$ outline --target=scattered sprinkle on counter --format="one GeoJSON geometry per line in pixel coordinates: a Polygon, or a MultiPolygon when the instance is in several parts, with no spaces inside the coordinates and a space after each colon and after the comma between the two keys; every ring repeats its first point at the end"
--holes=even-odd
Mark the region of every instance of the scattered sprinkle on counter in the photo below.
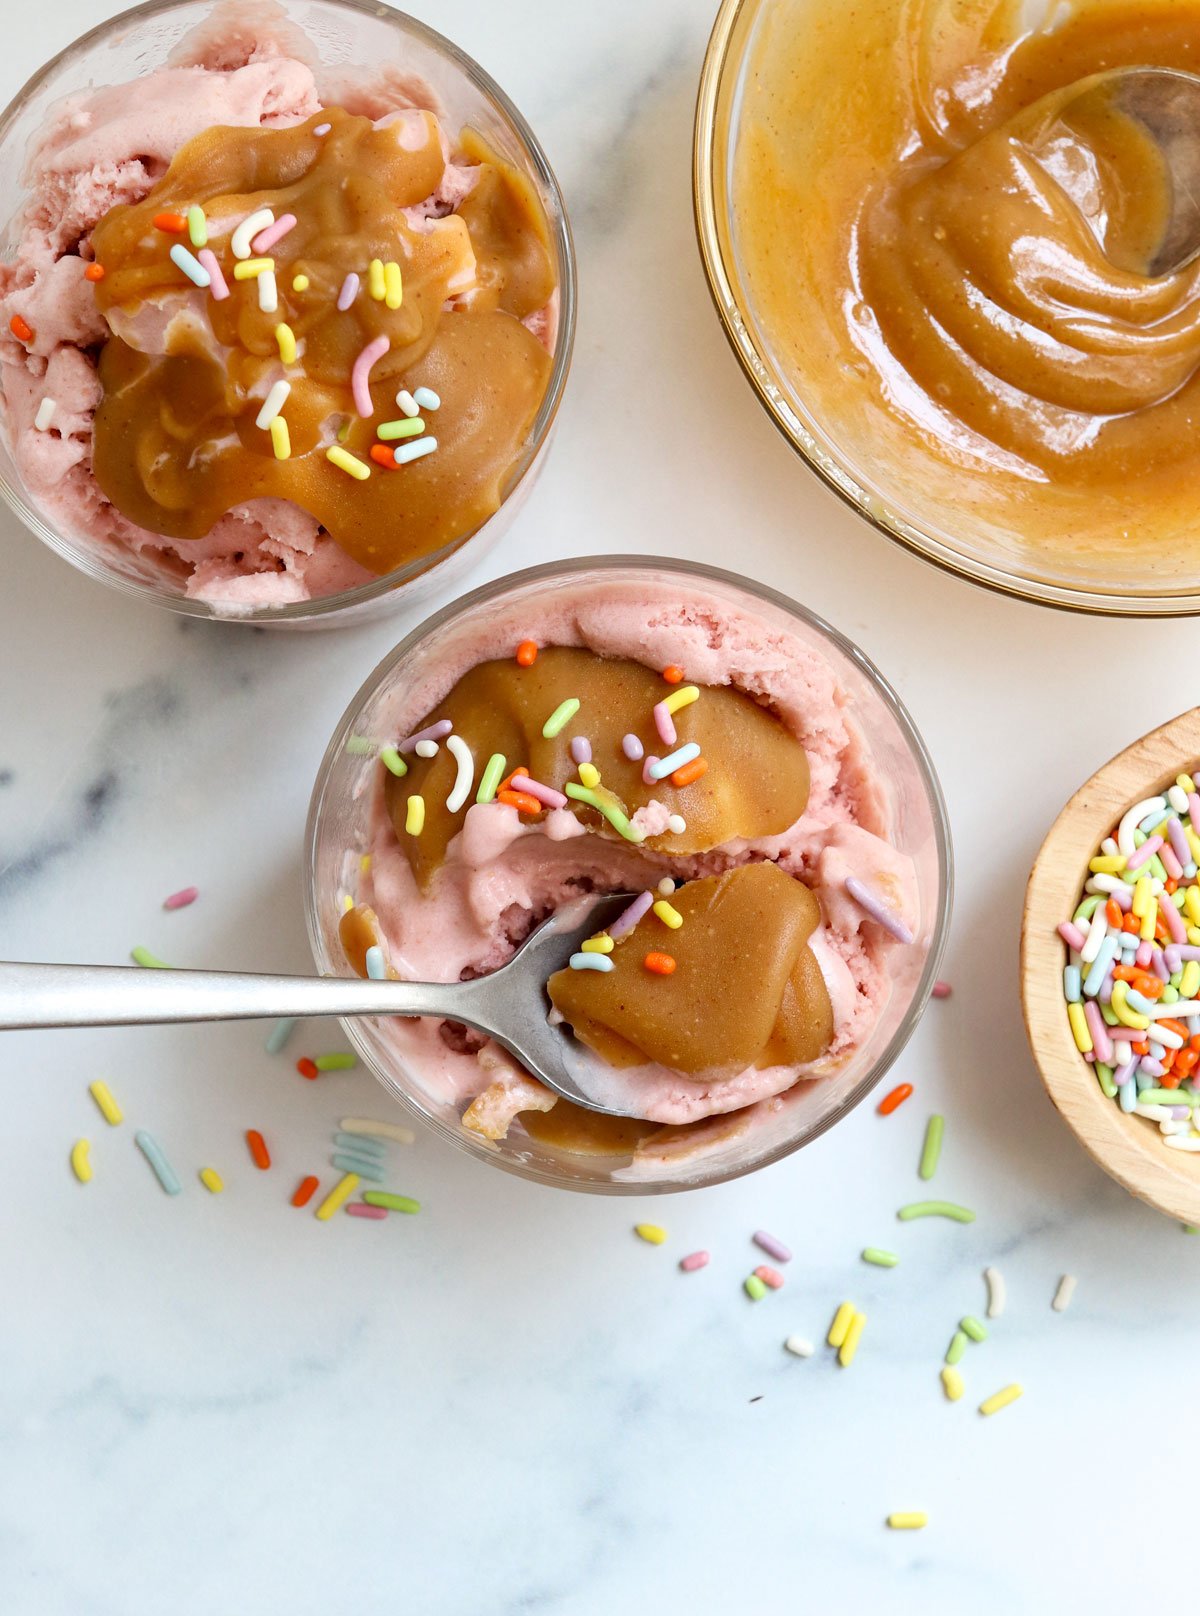
{"type": "Polygon", "coordinates": [[[932,996],[936,999],[945,999],[950,997],[952,993],[952,987],[950,983],[940,979],[934,982],[932,990],[932,996]]]}
{"type": "Polygon", "coordinates": [[[844,1343],[851,1323],[856,1311],[852,1302],[844,1301],[837,1309],[831,1323],[827,1337],[827,1345],[839,1350],[844,1343]]]}
{"type": "Polygon", "coordinates": [[[886,1521],[888,1528],[894,1530],[919,1530],[925,1528],[928,1523],[928,1518],[926,1513],[922,1511],[912,1511],[908,1512],[896,1512],[889,1515],[886,1521]]]}
{"type": "Polygon", "coordinates": [[[784,1347],[787,1352],[796,1357],[803,1359],[811,1358],[815,1352],[815,1347],[812,1341],[798,1335],[791,1335],[785,1338],[784,1347]]]}
{"type": "Polygon", "coordinates": [[[960,1400],[963,1396],[965,1387],[961,1373],[956,1367],[949,1365],[944,1365],[939,1373],[946,1398],[952,1402],[960,1400]]]}
{"type": "Polygon", "coordinates": [[[792,1261],[792,1251],[780,1240],[769,1232],[761,1229],[754,1232],[752,1239],[755,1244],[769,1256],[778,1262],[785,1263],[792,1261]]]}
{"type": "Polygon", "coordinates": [[[897,1218],[901,1221],[908,1221],[928,1217],[941,1217],[964,1224],[975,1222],[976,1215],[973,1210],[952,1202],[931,1200],[907,1204],[897,1210],[897,1218]]]}
{"type": "Polygon", "coordinates": [[[197,887],[191,886],[182,889],[169,895],[163,902],[163,908],[167,911],[173,911],[187,907],[195,902],[199,895],[197,887]]]}
{"type": "Polygon", "coordinates": [[[898,1265],[899,1261],[898,1255],[882,1248],[866,1247],[861,1252],[862,1260],[872,1265],[887,1268],[892,1268],[898,1265]]]}
{"type": "Polygon", "coordinates": [[[856,1310],[848,1325],[845,1336],[838,1350],[838,1360],[841,1368],[849,1368],[855,1358],[867,1320],[865,1314],[856,1310]]]}
{"type": "Polygon", "coordinates": [[[1077,1280],[1075,1276],[1065,1273],[1061,1278],[1052,1301],[1053,1310],[1060,1313],[1066,1311],[1070,1304],[1076,1288],[1077,1280]]]}
{"type": "Polygon", "coordinates": [[[105,1121],[111,1126],[118,1126],[124,1121],[123,1112],[108,1086],[103,1080],[96,1079],[89,1086],[89,1092],[105,1121]]]}
{"type": "Polygon", "coordinates": [[[147,1130],[139,1130],[135,1135],[135,1142],[153,1171],[165,1193],[171,1196],[179,1195],[183,1188],[176,1172],[161,1146],[147,1130]]]}
{"type": "Polygon", "coordinates": [[[710,1260],[710,1253],[705,1250],[699,1250],[685,1256],[680,1260],[679,1267],[685,1273],[695,1272],[707,1266],[710,1260]]]}
{"type": "Polygon", "coordinates": [[[296,1189],[291,1199],[291,1206],[299,1208],[308,1204],[319,1185],[319,1179],[312,1174],[302,1179],[296,1189]]]}
{"type": "Polygon", "coordinates": [[[938,1114],[932,1114],[928,1120],[918,1168],[919,1176],[923,1181],[929,1181],[934,1177],[940,1158],[944,1134],[944,1117],[938,1114]]]}
{"type": "Polygon", "coordinates": [[[130,950],[130,956],[138,966],[150,969],[171,969],[169,965],[154,955],[147,949],[139,945],[130,950]]]}
{"type": "Polygon", "coordinates": [[[259,1169],[265,1171],[271,1167],[271,1157],[264,1138],[261,1132],[254,1129],[246,1130],[245,1137],[250,1154],[255,1166],[259,1169]]]}
{"type": "Polygon", "coordinates": [[[316,1080],[319,1074],[319,1070],[315,1062],[310,1057],[303,1057],[296,1062],[296,1069],[299,1074],[310,1081],[316,1080]]]}
{"type": "Polygon", "coordinates": [[[634,1226],[634,1232],[642,1240],[653,1245],[662,1245],[668,1238],[666,1230],[659,1225],[647,1223],[640,1223],[634,1226]]]}
{"type": "Polygon", "coordinates": [[[764,1298],[768,1293],[768,1287],[756,1272],[747,1276],[743,1282],[745,1292],[752,1301],[758,1301],[764,1298]]]}
{"type": "Polygon", "coordinates": [[[877,1110],[880,1115],[890,1115],[914,1093],[912,1084],[902,1083],[889,1092],[879,1104],[877,1110]]]}
{"type": "Polygon", "coordinates": [[[353,1173],[347,1173],[334,1187],[317,1208],[314,1215],[319,1221],[328,1221],[341,1209],[354,1193],[360,1182],[359,1177],[353,1173]]]}
{"type": "Polygon", "coordinates": [[[347,1214],[360,1218],[378,1221],[386,1220],[388,1214],[386,1209],[363,1202],[351,1202],[344,1207],[347,1214]]]}
{"type": "Polygon", "coordinates": [[[80,1138],[74,1144],[70,1153],[70,1165],[77,1180],[82,1184],[88,1183],[92,1177],[92,1170],[89,1157],[90,1149],[90,1141],[85,1138],[80,1138]]]}
{"type": "Polygon", "coordinates": [[[985,1417],[989,1417],[1012,1404],[1022,1396],[1024,1388],[1020,1384],[1012,1383],[983,1401],[979,1406],[979,1413],[985,1417]]]}
{"type": "Polygon", "coordinates": [[[413,1145],[416,1136],[412,1130],[397,1124],[372,1119],[353,1117],[345,1117],[340,1120],[339,1126],[342,1132],[349,1134],[358,1134],[391,1140],[406,1145],[413,1145]]]}
{"type": "Polygon", "coordinates": [[[391,1192],[371,1190],[364,1192],[363,1199],[368,1205],[387,1210],[412,1215],[419,1213],[421,1209],[420,1200],[391,1192]]]}
{"type": "Polygon", "coordinates": [[[266,1041],[265,1047],[268,1054],[277,1054],[281,1052],[290,1038],[297,1024],[297,1018],[281,1018],[274,1025],[266,1041]]]}
{"type": "Polygon", "coordinates": [[[323,1072],[354,1069],[357,1065],[357,1056],[350,1052],[332,1052],[319,1055],[314,1059],[317,1070],[323,1072]]]}
{"type": "Polygon", "coordinates": [[[983,1273],[988,1292],[987,1309],[987,1316],[992,1319],[999,1318],[1004,1310],[1006,1299],[1006,1286],[1002,1275],[995,1267],[988,1267],[983,1273]]]}
{"type": "Polygon", "coordinates": [[[960,1321],[960,1329],[972,1342],[981,1343],[988,1339],[988,1332],[986,1328],[978,1319],[971,1315],[966,1315],[960,1321]]]}
{"type": "Polygon", "coordinates": [[[219,1173],[211,1167],[205,1167],[200,1170],[198,1175],[201,1183],[211,1194],[220,1194],[224,1189],[224,1182],[219,1173]]]}

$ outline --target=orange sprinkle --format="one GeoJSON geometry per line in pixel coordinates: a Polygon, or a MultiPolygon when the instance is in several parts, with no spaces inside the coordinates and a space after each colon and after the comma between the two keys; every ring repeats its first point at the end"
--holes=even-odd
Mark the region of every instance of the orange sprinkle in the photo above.
{"type": "Polygon", "coordinates": [[[498,793],[512,790],[511,783],[514,777],[519,774],[529,776],[529,770],[523,765],[518,765],[505,779],[501,781],[497,789],[498,793]]]}
{"type": "Polygon", "coordinates": [[[513,790],[499,790],[497,794],[496,800],[517,808],[520,813],[534,815],[541,812],[544,805],[529,793],[513,790]]]}
{"type": "Polygon", "coordinates": [[[536,660],[538,653],[538,646],[533,640],[525,639],[518,645],[515,655],[517,663],[523,667],[531,667],[536,660]]]}
{"type": "Polygon", "coordinates": [[[681,683],[685,675],[682,667],[672,664],[662,670],[662,676],[665,681],[671,684],[677,684],[681,683]]]}
{"type": "Polygon", "coordinates": [[[98,282],[104,278],[106,271],[103,265],[97,262],[92,262],[87,265],[84,271],[85,279],[91,282],[98,282]]]}
{"type": "Polygon", "coordinates": [[[704,757],[698,757],[673,772],[670,777],[671,783],[677,787],[686,787],[700,778],[707,771],[708,763],[704,757]]]}
{"type": "Polygon", "coordinates": [[[1149,1046],[1148,1041],[1143,1040],[1131,1043],[1131,1047],[1134,1052],[1139,1055],[1146,1055],[1149,1051],[1149,1046]]]}
{"type": "Polygon", "coordinates": [[[1125,915],[1122,924],[1122,928],[1126,933],[1135,934],[1140,932],[1141,923],[1139,918],[1131,914],[1125,915]]]}
{"type": "Polygon", "coordinates": [[[306,1205],[318,1187],[319,1181],[317,1177],[311,1175],[306,1177],[300,1182],[291,1200],[292,1207],[302,1207],[306,1205]]]}
{"type": "Polygon", "coordinates": [[[153,224],[156,229],[166,233],[181,234],[187,230],[187,221],[185,216],[175,212],[165,211],[154,215],[153,224]]]}
{"type": "Polygon", "coordinates": [[[394,452],[388,444],[376,443],[369,448],[369,456],[374,462],[390,470],[398,469],[395,460],[394,452]]]}
{"type": "Polygon", "coordinates": [[[1182,1074],[1169,1069],[1164,1059],[1162,1063],[1163,1071],[1160,1077],[1156,1080],[1163,1088],[1170,1089],[1177,1088],[1183,1081],[1182,1074]]]}
{"type": "Polygon", "coordinates": [[[1175,1070],[1184,1075],[1190,1074],[1200,1059],[1200,1054],[1189,1048],[1176,1051],[1175,1070]]]}
{"type": "Polygon", "coordinates": [[[877,1107],[878,1114],[889,1115],[914,1093],[912,1084],[902,1083],[887,1094],[877,1107]]]}
{"type": "Polygon", "coordinates": [[[252,1129],[246,1131],[246,1139],[252,1157],[256,1166],[261,1170],[267,1170],[271,1165],[271,1158],[265,1140],[259,1131],[252,1129]]]}
{"type": "Polygon", "coordinates": [[[14,314],[10,321],[10,329],[13,335],[21,342],[31,342],[34,337],[34,331],[19,314],[14,314]]]}
{"type": "Polygon", "coordinates": [[[318,1076],[318,1069],[313,1061],[306,1057],[297,1061],[296,1068],[300,1075],[310,1080],[315,1080],[318,1076]]]}
{"type": "Polygon", "coordinates": [[[1137,973],[1137,968],[1123,965],[1113,967],[1112,974],[1114,979],[1132,983],[1137,973]]]}
{"type": "MultiPolygon", "coordinates": [[[[1147,998],[1156,1000],[1161,997],[1164,985],[1159,978],[1136,967],[1131,981],[1136,990],[1147,998]]],[[[1187,1036],[1185,1030],[1183,1036],[1187,1036]]]]}
{"type": "Polygon", "coordinates": [[[1165,890],[1168,895],[1173,894],[1178,888],[1178,881],[1174,878],[1168,878],[1165,884],[1165,890]]]}
{"type": "Polygon", "coordinates": [[[653,951],[646,954],[643,963],[646,969],[654,974],[666,976],[672,974],[676,968],[676,962],[673,957],[665,953],[653,951]]]}
{"type": "Polygon", "coordinates": [[[1105,908],[1106,917],[1110,925],[1116,928],[1120,928],[1123,921],[1123,912],[1114,899],[1110,898],[1107,902],[1105,908]]]}
{"type": "MultiPolygon", "coordinates": [[[[1158,1026],[1166,1028],[1180,1036],[1185,1042],[1188,1038],[1188,1030],[1184,1024],[1175,1019],[1164,1018],[1157,1022],[1158,1026]]],[[[1172,1054],[1178,1053],[1175,1051],[1168,1051],[1172,1054]]]]}

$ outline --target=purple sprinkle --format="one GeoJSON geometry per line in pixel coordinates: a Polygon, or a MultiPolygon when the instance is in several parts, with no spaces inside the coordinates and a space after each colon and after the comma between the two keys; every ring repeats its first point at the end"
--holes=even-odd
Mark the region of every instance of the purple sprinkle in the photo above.
{"type": "Polygon", "coordinates": [[[549,808],[561,808],[566,806],[568,799],[564,794],[535,780],[524,774],[516,773],[511,778],[512,789],[526,793],[549,808]]]}
{"type": "Polygon", "coordinates": [[[645,891],[636,897],[618,917],[613,923],[605,928],[607,934],[615,941],[632,931],[637,924],[650,908],[655,900],[655,894],[650,891],[645,891]]]}
{"type": "Polygon", "coordinates": [[[935,981],[932,990],[932,996],[937,999],[945,999],[950,997],[952,992],[952,988],[950,983],[940,979],[935,981]]]}
{"type": "Polygon", "coordinates": [[[1193,830],[1200,834],[1200,795],[1191,792],[1188,797],[1189,814],[1193,830]]]}
{"type": "Polygon", "coordinates": [[[775,1237],[766,1231],[757,1230],[752,1237],[754,1243],[775,1260],[784,1263],[789,1262],[792,1258],[792,1253],[790,1249],[775,1237]]]}
{"type": "Polygon", "coordinates": [[[1132,903],[1132,890],[1125,886],[1119,886],[1109,895],[1126,914],[1130,911],[1132,903]]]}
{"type": "Polygon", "coordinates": [[[316,136],[323,136],[330,132],[333,124],[326,122],[314,128],[313,133],[316,136]]]}
{"type": "Polygon", "coordinates": [[[349,309],[357,296],[360,284],[359,276],[354,272],[349,272],[343,282],[337,300],[337,309],[344,312],[349,309]]]}
{"type": "Polygon", "coordinates": [[[584,736],[575,736],[570,743],[570,753],[573,761],[578,765],[590,762],[593,755],[590,741],[584,736]]]}
{"type": "Polygon", "coordinates": [[[1181,864],[1186,864],[1191,861],[1191,852],[1182,827],[1177,817],[1173,816],[1167,821],[1167,833],[1173,850],[1181,864]]]}
{"type": "Polygon", "coordinates": [[[1181,957],[1178,945],[1168,944],[1163,950],[1163,956],[1167,971],[1167,976],[1173,975],[1181,969],[1181,957]]]}
{"type": "Polygon", "coordinates": [[[426,740],[439,741],[452,732],[454,726],[450,720],[441,720],[399,741],[396,748],[401,753],[413,750],[420,741],[426,740]]]}
{"type": "Polygon", "coordinates": [[[1072,922],[1064,922],[1059,925],[1057,929],[1060,936],[1068,947],[1077,951],[1082,950],[1086,940],[1085,934],[1072,922]]]}
{"type": "Polygon", "coordinates": [[[1156,1078],[1163,1076],[1165,1070],[1161,1063],[1149,1056],[1141,1058],[1141,1069],[1143,1073],[1156,1078]]]}
{"type": "Polygon", "coordinates": [[[1190,1107],[1184,1106],[1174,1106],[1170,1108],[1173,1120],[1183,1120],[1191,1115],[1190,1107]]]}
{"type": "Polygon", "coordinates": [[[1172,973],[1166,968],[1164,951],[1155,946],[1152,950],[1152,970],[1164,984],[1172,973]]]}
{"type": "Polygon", "coordinates": [[[1149,838],[1127,859],[1123,875],[1138,868],[1152,857],[1163,845],[1162,836],[1155,835],[1149,838]]]}
{"type": "Polygon", "coordinates": [[[849,877],[844,882],[845,891],[863,910],[899,942],[910,945],[914,940],[913,934],[899,916],[882,903],[857,878],[849,877]]]}
{"type": "Polygon", "coordinates": [[[644,754],[644,749],[641,742],[637,736],[631,733],[624,736],[621,744],[625,757],[631,761],[638,761],[642,759],[644,754]]]}
{"type": "Polygon", "coordinates": [[[1200,947],[1192,945],[1179,944],[1175,946],[1180,961],[1200,960],[1200,947]]]}
{"type": "Polygon", "coordinates": [[[664,745],[672,748],[677,742],[677,731],[671,714],[668,710],[663,700],[653,706],[653,716],[658,734],[664,745]]]}
{"type": "Polygon", "coordinates": [[[643,783],[649,785],[655,783],[655,778],[649,771],[661,760],[655,755],[649,754],[644,758],[642,776],[643,783]]]}
{"type": "Polygon", "coordinates": [[[1113,1080],[1116,1085],[1122,1086],[1132,1078],[1140,1063],[1140,1059],[1136,1057],[1113,1071],[1113,1080]]]}

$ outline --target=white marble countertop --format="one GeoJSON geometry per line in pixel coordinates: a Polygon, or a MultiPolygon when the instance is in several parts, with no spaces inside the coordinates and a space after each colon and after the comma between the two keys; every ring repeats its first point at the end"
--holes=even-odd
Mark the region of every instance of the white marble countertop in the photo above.
{"type": "MultiPolygon", "coordinates": [[[[540,131],[572,207],[583,281],[577,351],[555,451],[515,530],[472,581],[549,557],[627,547],[729,562],[807,602],[859,641],[899,689],[931,746],[949,801],[959,865],[948,1002],[934,1004],[896,1071],[917,1096],[888,1121],[866,1106],[800,1156],[726,1188],[650,1203],[559,1194],[486,1169],[424,1134],[403,1157],[403,1186],[425,1203],[419,1218],[321,1224],[287,1205],[293,1180],[325,1162],[335,1119],[386,1105],[363,1070],[307,1083],[265,1052],[257,1027],[7,1036],[0,1166],[0,1607],[7,1616],[140,1616],[394,1608],[426,1616],[826,1610],[1003,1616],[1071,1603],[1105,1611],[1182,1596],[1192,1575],[1180,1537],[1195,1475],[1189,1427],[1151,1386],[1185,1387],[1200,1320],[1200,1242],[1128,1198],[1087,1160],[1044,1099],[1022,1040],[1015,952],[1023,881],[1045,826],[1077,783],[1119,746],[1196,699],[1193,681],[1125,682],[1111,711],[1062,676],[1122,650],[1194,667],[1195,627],[1076,620],[989,596],[903,555],[851,515],[800,466],[750,397],[712,312],[693,241],[689,180],[691,107],[711,10],[709,0],[622,0],[568,9],[544,0],[433,0],[413,8],[479,57],[540,131]],[[895,1225],[895,1208],[919,1191],[914,1166],[927,1113],[948,1117],[938,1189],[978,1208],[975,1225],[895,1225]],[[946,1405],[937,1372],[955,1320],[984,1306],[981,1269],[991,1262],[1008,1278],[1008,1312],[967,1361],[968,1397],[946,1405]],[[122,1130],[104,1129],[85,1089],[100,1074],[178,1161],[186,1190],[167,1200],[122,1130]],[[784,1354],[789,1332],[820,1338],[846,1295],[870,1315],[854,1368],[784,1354]],[[795,1247],[785,1291],[751,1306],[739,1290],[761,1225],[795,1247]],[[975,1414],[978,1398],[1016,1378],[1026,1397],[990,1422],[975,1414]],[[241,1136],[252,1125],[268,1134],[278,1170],[254,1171],[241,1136]],[[76,1184],[66,1154],[81,1132],[93,1139],[94,1182],[76,1184]],[[887,1533],[883,1516],[909,1507],[930,1512],[925,1533],[887,1533]],[[639,1243],[630,1226],[651,1212],[672,1236],[662,1250],[639,1243]],[[1061,1272],[1079,1275],[1075,1304],[1060,1317],[1049,1302],[1061,1272]],[[903,1252],[891,1273],[858,1261],[865,1242],[903,1252]],[[227,1193],[210,1198],[193,1175],[208,1160],[225,1173],[227,1193]],[[685,1278],[674,1261],[698,1245],[714,1253],[708,1270],[685,1278]]],[[[299,855],[309,785],[345,701],[407,623],[319,636],[282,636],[194,625],[131,603],[75,574],[5,516],[0,527],[0,932],[7,955],[121,962],[137,941],[179,964],[305,970],[299,855]],[[162,896],[189,883],[202,892],[193,908],[164,915],[162,896]]],[[[6,32],[0,96],[110,7],[107,0],[59,0],[6,32]]],[[[339,1042],[332,1026],[297,1039],[292,1052],[339,1042]]]]}

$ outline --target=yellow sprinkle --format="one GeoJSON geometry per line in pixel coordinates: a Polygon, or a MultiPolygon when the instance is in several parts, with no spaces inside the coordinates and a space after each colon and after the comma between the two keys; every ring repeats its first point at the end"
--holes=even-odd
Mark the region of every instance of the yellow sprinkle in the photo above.
{"type": "Polygon", "coordinates": [[[698,699],[700,692],[699,688],[693,685],[679,687],[664,699],[662,704],[668,713],[672,714],[693,703],[698,699]]]}
{"type": "Polygon", "coordinates": [[[979,1406],[980,1415],[989,1416],[1008,1406],[1023,1395],[1023,1387],[1019,1384],[1013,1383],[983,1401],[979,1406]]]}
{"type": "Polygon", "coordinates": [[[941,1370],[941,1378],[947,1400],[956,1401],[963,1397],[964,1385],[961,1373],[956,1367],[946,1365],[941,1370]]]}
{"type": "Polygon", "coordinates": [[[297,292],[303,292],[307,290],[311,284],[308,276],[303,274],[298,274],[293,278],[292,285],[293,290],[297,292]]]}
{"type": "Polygon", "coordinates": [[[348,913],[355,907],[353,899],[350,894],[346,893],[342,897],[342,902],[343,912],[348,913]]]}
{"type": "Polygon", "coordinates": [[[1152,906],[1151,881],[1149,876],[1140,876],[1135,880],[1133,897],[1131,903],[1132,913],[1139,918],[1144,917],[1152,906]]]}
{"type": "Polygon", "coordinates": [[[1190,794],[1196,790],[1192,775],[1184,773],[1176,777],[1176,784],[1186,792],[1190,794]]]}
{"type": "Polygon", "coordinates": [[[266,271],[273,271],[276,263],[272,257],[263,258],[252,258],[239,261],[234,267],[234,276],[236,280],[243,280],[255,278],[266,271]]]}
{"type": "Polygon", "coordinates": [[[326,450],[326,459],[334,465],[359,481],[365,481],[370,475],[369,466],[341,447],[335,445],[326,450]]]}
{"type": "Polygon", "coordinates": [[[653,913],[666,925],[671,929],[679,929],[683,923],[683,918],[677,910],[666,900],[658,900],[653,905],[653,913]]]}
{"type": "Polygon", "coordinates": [[[1193,925],[1186,928],[1188,942],[1194,946],[1200,946],[1200,925],[1193,925]]]}
{"type": "Polygon", "coordinates": [[[118,1126],[123,1120],[123,1113],[104,1080],[95,1080],[89,1086],[89,1091],[106,1122],[111,1126],[118,1126]]]}
{"type": "Polygon", "coordinates": [[[205,1167],[199,1171],[200,1181],[211,1194],[220,1194],[224,1188],[223,1180],[217,1171],[210,1167],[205,1167]]]}
{"type": "Polygon", "coordinates": [[[887,1518],[887,1526],[892,1529],[899,1530],[915,1530],[924,1528],[927,1524],[928,1520],[927,1514],[921,1510],[911,1512],[898,1512],[890,1514],[887,1518]]]}
{"type": "Polygon", "coordinates": [[[386,294],[386,285],[382,261],[377,258],[371,260],[368,272],[368,288],[370,297],[377,301],[383,300],[386,294]]]}
{"type": "Polygon", "coordinates": [[[1185,1000],[1189,1000],[1193,998],[1200,987],[1200,962],[1190,959],[1184,966],[1179,985],[1180,997],[1185,1000]]]}
{"type": "Polygon", "coordinates": [[[394,261],[387,261],[383,267],[383,273],[385,292],[385,301],[388,308],[393,310],[401,308],[403,298],[403,288],[401,271],[398,263],[394,261]]]}
{"type": "Polygon", "coordinates": [[[1093,873],[1117,874],[1124,870],[1127,861],[1125,855],[1099,855],[1091,859],[1089,863],[1089,870],[1093,873]]]}
{"type": "Polygon", "coordinates": [[[348,1201],[360,1183],[359,1175],[349,1172],[337,1183],[315,1211],[315,1216],[318,1220],[327,1221],[348,1201]]]}
{"type": "Polygon", "coordinates": [[[369,853],[363,855],[360,859],[360,872],[367,873],[371,867],[372,857],[369,853]]]}
{"type": "Polygon", "coordinates": [[[667,1239],[667,1232],[662,1227],[655,1224],[642,1223],[635,1225],[635,1232],[642,1240],[654,1245],[662,1245],[667,1239]]]}
{"type": "Polygon", "coordinates": [[[1200,924],[1200,887],[1193,884],[1186,888],[1184,898],[1184,909],[1193,923],[1200,924]]]}
{"type": "Polygon", "coordinates": [[[1183,823],[1184,834],[1192,854],[1193,860],[1200,864],[1200,837],[1190,823],[1183,823]]]}
{"type": "Polygon", "coordinates": [[[295,336],[290,326],[285,322],[280,322],[275,328],[274,334],[278,345],[281,361],[286,365],[295,364],[297,356],[297,348],[295,336]]]}
{"type": "MultiPolygon", "coordinates": [[[[1126,1004],[1127,984],[1123,981],[1116,981],[1113,986],[1110,1006],[1120,1022],[1136,1030],[1146,1030],[1149,1026],[1149,1018],[1130,1009],[1126,1004]]],[[[1070,1010],[1079,1010],[1079,1016],[1070,1018],[1077,1047],[1085,1053],[1092,1048],[1091,1036],[1084,1022],[1084,1029],[1087,1036],[1087,1044],[1081,1044],[1079,1040],[1078,1023],[1084,1020],[1082,1008],[1079,1004],[1072,1004],[1070,1010]]]]}
{"type": "Polygon", "coordinates": [[[1152,900],[1147,912],[1142,918],[1139,939],[1146,942],[1150,942],[1154,940],[1157,915],[1157,904],[1152,900]]]}
{"type": "Polygon", "coordinates": [[[849,1367],[855,1356],[866,1321],[866,1315],[856,1311],[848,1327],[845,1338],[839,1350],[839,1362],[842,1368],[849,1367]]]}
{"type": "Polygon", "coordinates": [[[586,762],[578,766],[578,775],[582,784],[589,789],[593,789],[600,784],[601,776],[599,769],[592,763],[586,762]]]}
{"type": "Polygon", "coordinates": [[[425,820],[425,805],[423,797],[417,794],[413,794],[408,798],[405,824],[406,832],[411,835],[419,835],[423,831],[425,820]]]}
{"type": "Polygon", "coordinates": [[[612,938],[608,935],[603,933],[586,940],[581,944],[581,952],[592,952],[600,954],[612,954],[615,945],[612,938]]]}
{"type": "Polygon", "coordinates": [[[291,454],[290,433],[286,419],[282,415],[278,415],[269,422],[269,429],[274,455],[278,461],[285,461],[289,459],[291,454]]]}
{"type": "Polygon", "coordinates": [[[856,1310],[851,1302],[845,1301],[840,1306],[834,1316],[827,1338],[828,1345],[835,1348],[841,1348],[844,1342],[851,1323],[855,1315],[856,1310]]]}
{"type": "MultiPolygon", "coordinates": [[[[1072,1034],[1077,1048],[1082,1053],[1089,1053],[1093,1047],[1093,1041],[1085,1016],[1082,1003],[1070,1003],[1068,1007],[1068,1017],[1072,1034]]],[[[1118,1017],[1121,1011],[1117,1010],[1118,1017]]]]}
{"type": "Polygon", "coordinates": [[[70,1155],[70,1163],[75,1176],[80,1183],[86,1184],[92,1179],[92,1171],[89,1160],[90,1141],[82,1137],[74,1143],[70,1155]]]}

